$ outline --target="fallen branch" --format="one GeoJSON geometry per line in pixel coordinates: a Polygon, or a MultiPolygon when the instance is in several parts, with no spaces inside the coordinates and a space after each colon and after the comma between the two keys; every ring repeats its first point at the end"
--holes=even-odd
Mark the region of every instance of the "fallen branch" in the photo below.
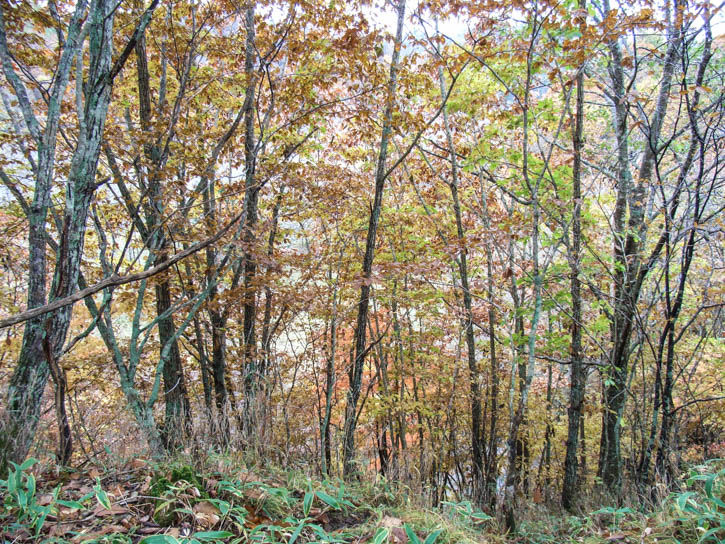
{"type": "Polygon", "coordinates": [[[75,303],[105,289],[143,280],[163,272],[177,263],[214,243],[223,237],[239,220],[244,212],[237,214],[225,227],[212,237],[197,243],[178,253],[162,263],[144,271],[124,276],[114,274],[97,283],[63,298],[55,300],[51,303],[28,310],[0,320],[0,329],[24,322],[75,303]]]}

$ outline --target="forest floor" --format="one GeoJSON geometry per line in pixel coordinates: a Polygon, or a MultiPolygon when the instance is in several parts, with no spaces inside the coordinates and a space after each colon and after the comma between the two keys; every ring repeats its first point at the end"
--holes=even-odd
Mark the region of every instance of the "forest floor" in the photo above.
{"type": "Polygon", "coordinates": [[[701,508],[708,504],[707,496],[715,496],[714,512],[722,511],[722,470],[717,478],[701,478],[701,490],[682,493],[650,512],[639,512],[632,508],[603,508],[577,517],[527,502],[518,509],[519,525],[516,534],[506,534],[496,519],[474,509],[469,502],[446,502],[436,509],[417,507],[409,495],[379,484],[345,486],[342,482],[323,482],[311,479],[301,472],[254,468],[230,456],[210,456],[201,467],[182,460],[158,464],[139,459],[111,467],[96,466],[76,471],[61,471],[29,461],[0,484],[3,506],[0,510],[0,539],[1,543],[42,542],[73,543],[88,542],[113,544],[298,543],[446,544],[461,543],[560,543],[609,544],[672,542],[720,542],[725,533],[724,515],[702,523],[701,508]]]}

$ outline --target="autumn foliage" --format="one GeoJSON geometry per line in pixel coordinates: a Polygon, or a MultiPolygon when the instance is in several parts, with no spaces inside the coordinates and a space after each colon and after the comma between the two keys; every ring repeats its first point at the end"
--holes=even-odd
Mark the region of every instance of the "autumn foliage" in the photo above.
{"type": "Polygon", "coordinates": [[[725,456],[725,388],[723,101],[725,70],[720,8],[705,2],[481,2],[192,1],[78,2],[1,2],[0,251],[0,379],[4,393],[0,455],[2,477],[28,456],[72,466],[138,457],[157,460],[180,453],[240,452],[282,467],[305,465],[309,474],[361,482],[380,476],[427,507],[465,500],[515,533],[522,504],[562,505],[572,512],[598,501],[653,505],[678,489],[691,466],[725,456]]]}

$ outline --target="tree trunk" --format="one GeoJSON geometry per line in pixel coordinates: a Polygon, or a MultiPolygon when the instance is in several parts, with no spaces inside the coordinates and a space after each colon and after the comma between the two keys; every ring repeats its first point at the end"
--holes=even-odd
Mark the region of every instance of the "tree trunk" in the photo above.
{"type": "Polygon", "coordinates": [[[398,0],[397,11],[397,28],[388,84],[383,126],[375,179],[375,194],[369,220],[362,270],[363,282],[361,288],[354,339],[354,357],[345,413],[343,452],[343,477],[348,480],[355,472],[355,433],[357,422],[357,406],[361,391],[364,362],[367,353],[366,344],[366,332],[371,280],[377,230],[382,204],[382,199],[386,175],[386,164],[389,140],[392,133],[392,118],[397,80],[398,65],[402,41],[405,10],[405,0],[398,0]]]}
{"type": "MultiPolygon", "coordinates": [[[[168,357],[163,363],[165,414],[162,436],[167,449],[174,450],[182,444],[184,435],[190,431],[191,421],[190,405],[187,394],[183,371],[183,365],[176,335],[176,328],[170,310],[172,306],[170,286],[168,276],[164,275],[155,286],[157,316],[167,315],[158,321],[159,344],[159,358],[167,343],[171,343],[168,357]]],[[[149,164],[147,180],[150,203],[146,208],[146,218],[145,227],[141,232],[144,236],[144,241],[157,255],[155,264],[162,264],[168,257],[168,243],[163,229],[164,197],[159,175],[169,153],[160,148],[159,140],[154,143],[144,144],[144,154],[149,164]]],[[[139,116],[142,130],[152,138],[157,138],[152,132],[151,92],[145,38],[141,37],[136,44],[137,82],[139,97],[139,116]]],[[[184,87],[183,83],[178,95],[184,94],[184,87]]],[[[171,127],[169,137],[174,133],[171,127]]],[[[165,94],[162,88],[159,94],[165,94]]]]}
{"type": "MultiPolygon", "coordinates": [[[[537,330],[542,308],[542,280],[539,261],[539,230],[540,216],[539,193],[540,175],[532,185],[530,178],[529,165],[529,144],[528,140],[530,96],[533,60],[530,53],[527,61],[527,73],[522,108],[523,131],[522,144],[522,174],[525,185],[529,192],[532,211],[531,242],[531,252],[534,307],[527,340],[527,365],[519,364],[520,389],[517,407],[511,418],[508,441],[508,463],[505,486],[504,513],[507,530],[513,534],[516,530],[515,505],[516,497],[516,488],[520,479],[520,473],[517,454],[520,442],[522,452],[521,461],[527,465],[528,449],[527,438],[519,435],[521,426],[525,419],[528,403],[528,397],[535,369],[535,357],[537,330]]],[[[534,49],[540,27],[537,21],[539,15],[535,11],[530,46],[530,52],[534,49]]],[[[523,466],[523,471],[527,472],[527,466],[523,466]]],[[[516,289],[514,282],[511,288],[516,289]]]]}
{"type": "MultiPolygon", "coordinates": [[[[80,128],[78,141],[72,157],[66,187],[66,204],[56,265],[49,301],[67,296],[76,290],[79,274],[89,207],[97,186],[95,178],[101,141],[109,103],[112,82],[111,63],[114,9],[109,0],[93,0],[86,21],[89,26],[89,64],[85,86],[83,110],[77,112],[80,128]]],[[[4,18],[5,7],[0,7],[0,58],[6,78],[14,89],[29,132],[37,144],[38,154],[35,192],[29,214],[29,232],[28,309],[38,307],[46,303],[46,238],[45,225],[50,204],[51,187],[54,174],[55,148],[63,97],[67,88],[72,61],[82,49],[81,26],[87,3],[80,0],[72,16],[49,95],[48,113],[42,129],[33,112],[26,88],[14,70],[7,42],[4,18]]],[[[0,441],[0,477],[6,473],[9,461],[20,462],[26,457],[33,440],[40,415],[40,402],[50,373],[42,345],[47,342],[53,357],[60,356],[70,323],[72,304],[47,315],[27,322],[17,365],[10,380],[4,437],[0,441]]]]}
{"type": "Polygon", "coordinates": [[[48,364],[51,375],[55,384],[55,404],[58,432],[58,448],[56,454],[57,461],[60,466],[68,466],[73,452],[72,435],[70,426],[67,415],[65,402],[67,386],[67,380],[65,372],[56,359],[53,353],[47,336],[44,345],[46,360],[48,364]]]}
{"type": "MultiPolygon", "coordinates": [[[[209,362],[204,335],[201,326],[198,315],[194,315],[195,341],[199,357],[199,361],[200,371],[204,396],[204,405],[210,425],[213,427],[213,399],[211,379],[209,367],[209,362]]],[[[188,272],[187,276],[191,277],[188,272]]]]}
{"type": "MultiPolygon", "coordinates": [[[[182,446],[184,436],[191,431],[191,411],[184,377],[180,352],[176,335],[176,329],[173,320],[170,316],[159,321],[158,326],[161,353],[166,345],[170,344],[169,354],[163,364],[164,393],[165,405],[165,417],[162,435],[167,449],[172,450],[182,446]]],[[[155,286],[156,303],[157,315],[162,315],[171,309],[172,305],[169,281],[164,281],[155,286]]],[[[164,261],[167,256],[163,255],[159,263],[164,261]]]]}
{"type": "Polygon", "coordinates": [[[323,477],[329,476],[331,468],[331,443],[330,422],[335,382],[336,384],[335,363],[337,344],[337,277],[333,288],[332,297],[332,308],[329,327],[330,335],[330,350],[327,358],[325,373],[326,377],[325,400],[325,410],[321,428],[322,454],[321,460],[323,477]]]}
{"type": "MultiPolygon", "coordinates": [[[[483,459],[484,448],[482,430],[482,412],[480,383],[481,379],[475,351],[475,343],[472,304],[468,273],[467,256],[467,249],[458,192],[458,170],[455,149],[447,111],[443,103],[443,109],[442,113],[451,166],[451,179],[449,183],[452,199],[457,232],[457,241],[459,245],[460,252],[455,260],[457,265],[460,278],[464,309],[462,323],[465,333],[469,374],[469,384],[471,399],[471,434],[473,495],[476,502],[481,504],[484,491],[483,472],[484,474],[483,459]]],[[[441,95],[441,101],[445,102],[446,88],[442,66],[439,70],[439,79],[441,95]]]]}
{"type": "MultiPolygon", "coordinates": [[[[576,79],[576,108],[573,141],[574,158],[572,175],[573,193],[572,235],[569,248],[570,290],[572,300],[571,319],[571,344],[570,348],[571,360],[569,405],[568,410],[568,427],[564,468],[564,478],[562,488],[562,505],[569,511],[573,511],[578,477],[578,464],[577,459],[579,430],[581,422],[586,383],[586,372],[582,358],[582,306],[580,274],[581,254],[581,158],[584,117],[584,72],[581,66],[576,79]]],[[[586,0],[579,0],[580,9],[586,9],[586,0]]]]}
{"type": "MultiPolygon", "coordinates": [[[[669,99],[671,84],[682,37],[676,22],[672,22],[668,30],[668,44],[663,63],[663,71],[655,109],[648,127],[648,140],[640,163],[636,185],[632,180],[629,161],[628,105],[621,48],[617,40],[608,42],[610,57],[610,73],[617,145],[617,195],[613,220],[614,234],[614,302],[608,379],[604,386],[605,411],[600,448],[600,472],[605,487],[618,498],[621,494],[622,468],[620,435],[621,429],[620,423],[626,400],[627,379],[629,374],[629,346],[642,283],[650,267],[642,262],[641,251],[646,242],[645,195],[659,151],[660,134],[669,99]],[[625,217],[628,208],[630,217],[625,217]]],[[[675,4],[674,21],[681,19],[682,7],[675,4]]],[[[604,9],[609,11],[609,1],[605,0],[604,9]]]]}
{"type": "MultiPolygon", "coordinates": [[[[258,374],[261,382],[260,387],[262,395],[260,410],[263,423],[261,427],[262,431],[262,439],[266,441],[266,422],[268,418],[269,406],[269,399],[271,392],[269,385],[269,374],[272,360],[271,355],[272,340],[275,332],[275,327],[272,323],[272,307],[274,294],[268,283],[264,288],[265,297],[261,336],[261,350],[258,374]]],[[[282,184],[276,197],[272,213],[271,226],[267,246],[267,262],[266,273],[269,275],[273,268],[274,254],[281,206],[285,188],[282,184]]],[[[285,310],[284,306],[280,311],[279,323],[285,310]]]]}
{"type": "Polygon", "coordinates": [[[255,229],[258,217],[258,208],[259,186],[255,178],[256,158],[255,113],[256,79],[254,70],[256,62],[255,29],[255,7],[253,3],[245,11],[246,46],[245,51],[245,73],[247,84],[244,104],[245,148],[245,197],[246,215],[243,234],[244,248],[243,282],[244,288],[243,321],[244,355],[244,401],[243,410],[244,434],[248,447],[257,440],[257,428],[258,414],[257,395],[259,387],[258,358],[256,335],[257,288],[256,281],[257,265],[253,247],[255,243],[255,229]]]}

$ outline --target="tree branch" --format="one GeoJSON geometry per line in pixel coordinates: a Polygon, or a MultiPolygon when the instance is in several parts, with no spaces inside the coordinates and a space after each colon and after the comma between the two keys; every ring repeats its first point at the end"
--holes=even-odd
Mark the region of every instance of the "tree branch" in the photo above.
{"type": "Polygon", "coordinates": [[[158,265],[144,271],[124,276],[120,276],[115,273],[101,281],[84,289],[77,291],[69,296],[58,299],[48,304],[31,309],[0,320],[0,329],[6,328],[13,325],[18,324],[56,310],[84,299],[104,289],[138,281],[146,279],[162,272],[184,259],[205,248],[222,238],[242,216],[243,212],[232,218],[234,219],[215,235],[203,241],[197,243],[184,250],[158,265]]]}

